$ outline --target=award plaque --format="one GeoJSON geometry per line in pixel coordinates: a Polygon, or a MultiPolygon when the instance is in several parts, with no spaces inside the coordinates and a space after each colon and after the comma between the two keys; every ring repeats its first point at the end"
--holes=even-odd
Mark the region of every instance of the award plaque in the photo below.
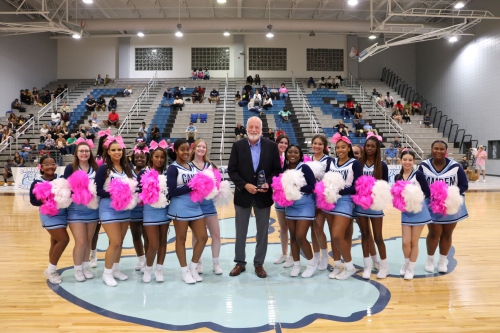
{"type": "Polygon", "coordinates": [[[266,183],[265,173],[262,169],[261,171],[259,171],[257,178],[257,188],[260,189],[262,188],[262,185],[266,183]]]}

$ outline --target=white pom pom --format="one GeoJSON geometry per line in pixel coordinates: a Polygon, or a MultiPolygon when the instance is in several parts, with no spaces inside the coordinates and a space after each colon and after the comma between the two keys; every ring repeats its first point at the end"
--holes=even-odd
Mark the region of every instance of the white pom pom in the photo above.
{"type": "Polygon", "coordinates": [[[345,188],[345,181],[340,173],[334,172],[328,172],[324,174],[323,180],[325,188],[324,193],[326,201],[332,204],[336,203],[341,196],[339,193],[339,191],[345,188]]]}
{"type": "Polygon", "coordinates": [[[91,181],[89,181],[88,189],[93,196],[93,197],[89,203],[87,205],[88,208],[93,209],[98,209],[99,205],[99,198],[97,195],[95,182],[91,181]]]}
{"type": "Polygon", "coordinates": [[[57,204],[57,209],[61,209],[69,207],[72,202],[71,193],[71,189],[69,183],[66,179],[62,178],[56,178],[52,183],[52,187],[51,191],[54,195],[54,200],[57,204]]]}
{"type": "Polygon", "coordinates": [[[425,199],[425,196],[421,189],[420,185],[416,184],[409,184],[405,186],[405,187],[402,193],[404,199],[406,204],[405,208],[407,212],[415,214],[421,212],[423,207],[423,203],[425,199]]]}
{"type": "Polygon", "coordinates": [[[446,211],[447,215],[453,215],[459,212],[460,209],[464,202],[463,196],[460,195],[460,191],[458,187],[456,186],[450,186],[447,190],[447,197],[445,201],[446,211]]]}
{"type": "Polygon", "coordinates": [[[298,200],[302,198],[302,194],[300,191],[301,187],[308,185],[301,170],[289,169],[284,172],[281,181],[285,196],[287,200],[294,201],[298,200]]]}
{"type": "Polygon", "coordinates": [[[212,169],[206,169],[201,172],[208,176],[212,178],[214,183],[214,187],[213,190],[203,199],[210,200],[217,196],[218,194],[218,190],[216,186],[216,180],[212,169]]]}
{"type": "Polygon", "coordinates": [[[214,204],[217,206],[224,206],[228,205],[231,201],[233,197],[232,191],[230,187],[230,183],[227,181],[221,181],[219,188],[219,193],[213,200],[214,204]]]}
{"type": "Polygon", "coordinates": [[[369,209],[373,210],[380,211],[384,209],[392,200],[392,196],[390,192],[390,185],[386,181],[382,180],[377,180],[374,185],[372,189],[372,194],[373,202],[369,209]]]}
{"type": "Polygon", "coordinates": [[[325,174],[325,166],[318,161],[311,161],[304,163],[308,166],[309,166],[313,173],[317,181],[321,181],[323,178],[325,174]]]}
{"type": "Polygon", "coordinates": [[[168,204],[167,196],[168,192],[168,189],[165,175],[160,175],[158,178],[159,186],[160,188],[158,201],[155,203],[151,204],[151,207],[158,208],[163,208],[167,206],[168,204]]]}
{"type": "Polygon", "coordinates": [[[137,206],[139,200],[136,192],[137,190],[137,181],[134,179],[130,179],[126,178],[122,180],[129,186],[131,197],[132,195],[132,199],[125,209],[126,210],[131,210],[137,206]]]}

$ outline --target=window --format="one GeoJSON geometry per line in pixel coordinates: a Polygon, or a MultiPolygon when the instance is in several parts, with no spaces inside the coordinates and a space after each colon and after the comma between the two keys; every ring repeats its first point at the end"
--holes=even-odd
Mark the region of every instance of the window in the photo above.
{"type": "Polygon", "coordinates": [[[135,71],[149,71],[158,70],[163,71],[168,70],[172,70],[173,65],[172,56],[172,48],[135,48],[135,71]]]}
{"type": "Polygon", "coordinates": [[[207,68],[210,70],[229,70],[230,56],[230,52],[228,47],[223,47],[217,48],[191,48],[191,69],[207,68]]]}
{"type": "Polygon", "coordinates": [[[335,71],[339,72],[344,71],[344,49],[311,49],[307,48],[307,71],[335,71]]]}
{"type": "Polygon", "coordinates": [[[278,71],[287,71],[287,48],[249,48],[249,70],[255,70],[278,71]]]}

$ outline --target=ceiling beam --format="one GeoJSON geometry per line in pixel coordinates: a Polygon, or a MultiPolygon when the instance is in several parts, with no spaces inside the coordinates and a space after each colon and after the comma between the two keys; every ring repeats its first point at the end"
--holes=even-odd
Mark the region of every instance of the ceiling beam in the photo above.
{"type": "Polygon", "coordinates": [[[242,11],[242,6],[243,0],[237,0],[237,18],[241,18],[242,16],[241,17],[242,11]]]}
{"type": "Polygon", "coordinates": [[[186,0],[181,0],[181,5],[184,9],[185,14],[189,19],[190,15],[189,8],[187,4],[186,0]]]}
{"type": "Polygon", "coordinates": [[[214,18],[215,16],[214,1],[215,0],[209,0],[209,4],[211,13],[211,17],[214,18]]]}
{"type": "Polygon", "coordinates": [[[159,1],[160,0],[150,0],[150,2],[154,5],[155,9],[158,9],[158,13],[161,18],[166,18],[167,16],[159,1]]]}
{"type": "MultiPolygon", "coordinates": [[[[375,12],[380,10],[387,2],[387,0],[383,0],[383,2],[382,0],[376,8],[375,7],[373,11],[375,14],[375,12]]],[[[364,19],[366,20],[370,19],[370,16],[369,16],[364,19]]]]}
{"type": "Polygon", "coordinates": [[[314,14],[313,13],[313,18],[315,19],[319,18],[320,15],[322,11],[327,5],[329,2],[329,0],[320,0],[319,4],[318,5],[314,14]]]}
{"type": "Polygon", "coordinates": [[[301,1],[302,0],[293,0],[290,11],[288,17],[289,18],[293,18],[295,13],[295,11],[298,5],[301,1]]]}

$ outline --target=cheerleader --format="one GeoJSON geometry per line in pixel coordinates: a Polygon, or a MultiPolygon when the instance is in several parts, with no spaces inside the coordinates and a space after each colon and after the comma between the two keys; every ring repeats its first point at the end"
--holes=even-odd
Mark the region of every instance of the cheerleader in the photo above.
{"type": "MultiPolygon", "coordinates": [[[[434,255],[438,244],[440,249],[440,256],[438,262],[438,272],[445,273],[448,271],[446,258],[451,247],[452,243],[452,234],[458,222],[468,217],[468,213],[464,201],[458,212],[452,215],[444,215],[433,213],[431,208],[430,214],[432,221],[428,226],[429,230],[426,243],[428,256],[426,261],[425,270],[429,272],[434,272],[434,255]]],[[[438,181],[442,181],[448,186],[458,186],[459,192],[463,199],[464,195],[468,188],[468,182],[467,177],[460,164],[445,157],[448,144],[441,140],[437,140],[432,143],[431,148],[432,158],[423,161],[418,170],[424,173],[427,183],[430,185],[438,181]]]]}
{"type": "Polygon", "coordinates": [[[204,279],[197,273],[197,266],[208,238],[205,223],[203,217],[203,212],[199,203],[191,201],[189,194],[192,190],[188,185],[189,181],[195,176],[196,172],[193,166],[189,164],[189,157],[190,151],[188,142],[184,139],[177,139],[174,144],[174,151],[168,150],[169,157],[174,161],[167,170],[167,183],[169,196],[171,201],[169,206],[168,217],[174,220],[174,224],[176,235],[176,252],[181,268],[183,281],[189,284],[200,282],[204,279]],[[197,240],[196,244],[193,248],[193,253],[191,261],[188,268],[186,257],[185,245],[188,227],[190,227],[197,240]]]}
{"type": "MultiPolygon", "coordinates": [[[[405,281],[413,279],[415,266],[419,250],[418,245],[420,236],[423,230],[424,226],[431,222],[431,217],[425,199],[422,203],[422,209],[419,213],[406,212],[402,212],[401,216],[402,222],[402,246],[404,257],[404,263],[400,270],[400,275],[404,276],[405,281]]],[[[430,197],[430,192],[429,187],[422,172],[414,169],[415,156],[414,152],[404,149],[400,156],[402,164],[401,172],[395,178],[396,181],[410,181],[414,186],[418,184],[426,200],[430,197]]]]}
{"type": "MultiPolygon", "coordinates": [[[[105,131],[99,131],[98,134],[99,139],[96,157],[95,159],[98,166],[104,164],[103,156],[104,156],[106,150],[105,149],[104,144],[106,141],[108,135],[110,135],[110,130],[109,128],[105,131]]],[[[95,268],[98,266],[97,257],[97,248],[96,250],[97,245],[98,237],[101,227],[100,219],[96,226],[94,234],[92,239],[91,246],[89,265],[91,268],[95,268]]]]}
{"type": "MultiPolygon", "coordinates": [[[[316,209],[315,218],[312,224],[314,232],[311,232],[311,238],[313,246],[314,256],[318,264],[318,269],[322,271],[327,269],[329,259],[327,239],[324,231],[325,215],[321,209],[316,209]]],[[[326,169],[326,165],[329,158],[328,143],[327,138],[322,134],[317,134],[311,139],[312,150],[314,154],[310,155],[311,160],[320,162],[326,169]]],[[[337,251],[337,249],[333,249],[334,255],[337,251]]],[[[316,179],[316,181],[321,181],[321,179],[316,179]]]]}
{"type": "Polygon", "coordinates": [[[143,282],[150,283],[152,276],[152,268],[155,257],[158,253],[156,269],[154,271],[156,282],[164,282],[163,271],[163,264],[165,259],[167,247],[167,236],[169,225],[171,219],[167,217],[168,205],[166,193],[161,191],[162,186],[165,190],[167,186],[165,174],[167,167],[166,163],[167,155],[166,151],[167,143],[163,140],[159,143],[151,141],[150,151],[151,157],[147,169],[141,171],[137,179],[142,192],[149,190],[143,186],[143,182],[149,175],[152,170],[156,171],[155,177],[159,177],[157,181],[159,182],[158,186],[153,185],[158,193],[158,200],[153,204],[144,202],[143,217],[143,223],[149,242],[146,254],[146,268],[144,269],[143,282]]]}
{"type": "MultiPolygon", "coordinates": [[[[280,206],[275,202],[275,209],[278,221],[280,228],[280,237],[282,252],[274,262],[274,264],[280,264],[284,262],[283,267],[287,268],[293,266],[293,257],[289,255],[288,248],[288,227],[287,222],[285,216],[285,208],[280,206]]],[[[284,168],[285,151],[290,143],[289,137],[285,134],[280,134],[276,140],[278,147],[280,155],[281,167],[284,168]]]]}
{"type": "Polygon", "coordinates": [[[345,182],[345,188],[339,191],[340,197],[331,211],[323,210],[330,228],[332,244],[332,250],[335,246],[339,250],[340,256],[334,252],[334,265],[333,270],[328,276],[333,279],[345,280],[355,273],[355,269],[352,261],[350,241],[346,238],[346,230],[352,222],[354,206],[352,200],[351,195],[355,194],[354,182],[362,175],[362,169],[360,163],[355,159],[353,154],[350,140],[345,136],[341,136],[338,132],[332,137],[332,142],[336,145],[335,148],[337,158],[329,158],[327,162],[326,172],[335,172],[341,174],[345,182]],[[343,272],[340,267],[341,261],[340,255],[345,259],[343,272]]]}
{"type": "Polygon", "coordinates": [[[99,206],[99,216],[102,225],[109,239],[109,245],[106,251],[105,258],[105,268],[102,277],[104,283],[108,286],[117,286],[115,278],[121,281],[125,281],[129,278],[119,270],[119,265],[122,249],[122,243],[127,231],[131,215],[131,210],[122,210],[118,211],[111,207],[110,182],[115,179],[133,180],[133,176],[129,166],[126,154],[125,146],[121,137],[108,136],[106,142],[103,144],[106,149],[104,156],[105,164],[101,165],[98,170],[96,176],[97,195],[101,198],[99,206]]]}
{"type": "MultiPolygon", "coordinates": [[[[364,260],[364,270],[362,276],[365,279],[370,279],[373,263],[370,257],[370,244],[373,240],[371,230],[373,227],[374,240],[378,248],[380,255],[380,263],[379,270],[376,277],[380,279],[386,278],[389,273],[389,269],[386,254],[386,249],[382,233],[384,211],[377,211],[369,209],[364,209],[360,206],[356,204],[355,209],[356,218],[360,229],[362,241],[362,248],[364,260]]],[[[363,175],[371,176],[378,180],[383,180],[388,182],[388,168],[386,163],[382,161],[380,144],[383,138],[368,132],[360,162],[363,168],[363,175]]],[[[372,247],[375,249],[373,242],[372,247]]],[[[378,261],[376,257],[374,261],[378,261]]]]}
{"type": "Polygon", "coordinates": [[[306,237],[308,231],[315,218],[315,202],[312,194],[316,182],[315,175],[308,165],[303,163],[303,154],[301,149],[298,145],[292,144],[285,150],[285,162],[284,171],[289,170],[297,170],[301,171],[306,182],[300,189],[302,196],[299,200],[294,201],[292,205],[285,207],[285,213],[290,235],[291,250],[294,262],[293,267],[289,275],[295,277],[299,275],[301,269],[300,264],[300,249],[308,261],[307,266],[301,276],[305,278],[311,277],[318,268],[318,264],[314,258],[312,249],[306,237]]]}
{"type": "MultiPolygon", "coordinates": [[[[130,229],[135,250],[138,261],[135,267],[136,272],[140,270],[143,272],[146,265],[146,259],[145,254],[148,248],[148,237],[143,225],[143,204],[139,203],[131,212],[130,229]],[[144,238],[144,245],[142,239],[142,238],[144,238]]],[[[133,177],[136,179],[141,171],[148,165],[150,156],[149,149],[145,143],[140,143],[134,147],[131,164],[131,169],[133,177]]]]}
{"type": "MultiPolygon", "coordinates": [[[[40,220],[43,228],[45,228],[50,235],[50,240],[49,261],[48,268],[43,272],[51,284],[60,284],[62,281],[57,272],[57,264],[61,256],[69,242],[69,236],[66,229],[67,225],[67,209],[59,209],[58,213],[54,216],[43,214],[40,210],[40,220]]],[[[40,159],[39,170],[40,168],[41,177],[33,182],[30,189],[30,203],[34,206],[42,206],[44,202],[38,200],[34,192],[35,184],[52,181],[60,177],[56,173],[57,165],[54,159],[48,155],[43,155],[40,159]]]]}
{"type": "MultiPolygon", "coordinates": [[[[212,267],[215,274],[219,275],[223,273],[219,261],[220,249],[221,245],[219,221],[213,200],[204,200],[201,204],[201,208],[203,212],[205,223],[210,233],[211,240],[212,260],[212,267]]],[[[196,172],[200,172],[206,169],[216,168],[216,166],[211,163],[207,156],[207,146],[205,140],[199,139],[194,142],[190,155],[190,163],[196,172]]],[[[197,268],[198,273],[203,273],[203,265],[201,257],[200,258],[197,268]]],[[[192,233],[192,245],[195,246],[197,241],[195,233],[192,233]]]]}
{"type": "MultiPolygon", "coordinates": [[[[73,250],[74,272],[76,281],[82,282],[86,280],[94,277],[89,268],[89,259],[91,243],[99,218],[99,213],[96,200],[94,208],[82,203],[78,204],[73,202],[68,208],[68,212],[67,220],[75,241],[75,245],[73,250]]],[[[95,177],[98,167],[91,150],[94,146],[93,141],[80,138],[76,142],[76,147],[72,164],[67,165],[64,172],[64,177],[70,181],[79,176],[76,174],[71,178],[75,171],[84,171],[89,181],[95,188],[95,177]]],[[[73,192],[72,196],[77,196],[82,189],[78,188],[72,188],[73,192]]]]}

